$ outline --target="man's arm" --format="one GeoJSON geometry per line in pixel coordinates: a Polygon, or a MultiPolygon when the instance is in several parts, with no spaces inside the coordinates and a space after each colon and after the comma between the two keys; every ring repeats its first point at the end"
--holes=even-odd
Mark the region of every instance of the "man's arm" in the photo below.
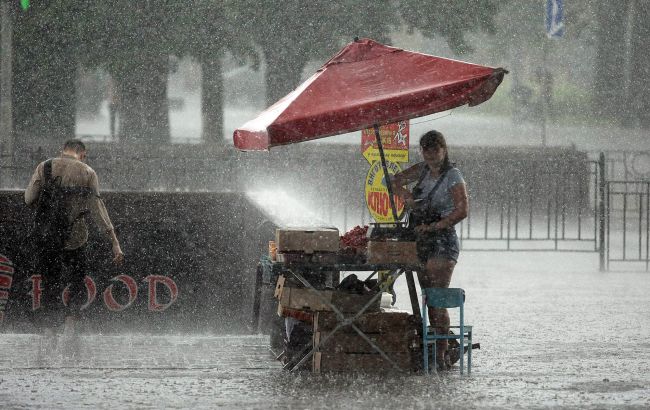
{"type": "Polygon", "coordinates": [[[93,193],[89,201],[89,206],[91,214],[98,227],[106,233],[112,243],[113,261],[118,264],[123,263],[124,257],[118,239],[103,201],[99,195],[98,179],[94,170],[91,174],[90,188],[92,189],[93,193]]]}
{"type": "Polygon", "coordinates": [[[38,200],[42,188],[43,174],[43,163],[40,163],[37,167],[25,191],[24,196],[25,203],[29,206],[34,206],[38,200]]]}

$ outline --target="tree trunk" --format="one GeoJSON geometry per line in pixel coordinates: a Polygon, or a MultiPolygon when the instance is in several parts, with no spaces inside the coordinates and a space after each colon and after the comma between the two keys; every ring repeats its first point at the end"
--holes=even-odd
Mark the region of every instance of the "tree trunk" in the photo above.
{"type": "Polygon", "coordinates": [[[593,111],[595,115],[613,118],[617,118],[621,113],[625,98],[624,93],[625,34],[629,0],[622,0],[618,2],[600,1],[597,15],[598,23],[595,78],[593,104],[593,111]]]}
{"type": "Polygon", "coordinates": [[[650,54],[647,43],[650,36],[650,10],[642,0],[637,0],[633,2],[633,13],[634,18],[631,39],[631,56],[630,83],[628,99],[627,112],[631,114],[632,123],[636,123],[645,128],[650,128],[650,96],[647,91],[647,87],[650,82],[650,54]]]}
{"type": "Polygon", "coordinates": [[[139,58],[126,70],[115,75],[118,85],[118,109],[120,122],[118,134],[121,141],[133,143],[167,143],[170,139],[169,116],[167,93],[168,61],[166,56],[144,56],[139,58]]]}
{"type": "MultiPolygon", "coordinates": [[[[14,41],[14,88],[13,97],[14,113],[13,117],[16,135],[28,138],[30,143],[60,142],[75,137],[75,80],[77,68],[69,38],[55,27],[44,26],[38,30],[28,27],[24,27],[27,31],[20,30],[17,23],[14,41]]],[[[24,145],[28,141],[15,141],[24,145]]]]}
{"type": "Polygon", "coordinates": [[[300,82],[302,71],[307,62],[307,53],[297,49],[291,49],[287,47],[276,47],[277,45],[282,46],[281,41],[276,44],[265,47],[264,51],[266,63],[265,83],[266,85],[266,100],[267,106],[271,105],[294,89],[300,82]]]}
{"type": "Polygon", "coordinates": [[[203,132],[202,133],[203,141],[207,143],[220,145],[224,145],[223,112],[223,91],[224,87],[223,82],[221,61],[218,57],[202,63],[202,99],[201,103],[203,132]]]}

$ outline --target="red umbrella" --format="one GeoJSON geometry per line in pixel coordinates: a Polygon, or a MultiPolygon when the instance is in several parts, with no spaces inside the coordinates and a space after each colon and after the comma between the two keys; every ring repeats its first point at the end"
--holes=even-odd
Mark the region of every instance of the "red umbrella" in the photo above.
{"type": "Polygon", "coordinates": [[[386,124],[447,110],[466,104],[477,105],[489,99],[498,87],[507,71],[501,68],[493,68],[437,57],[387,46],[369,39],[362,39],[350,43],[320,68],[315,74],[286,96],[235,131],[233,137],[235,147],[241,150],[267,150],[271,147],[311,140],[333,135],[374,127],[394,220],[397,221],[397,214],[379,132],[379,126],[386,124]]]}
{"type": "Polygon", "coordinates": [[[241,150],[267,150],[271,147],[321,138],[431,114],[467,104],[473,106],[488,100],[501,82],[506,71],[501,68],[492,68],[390,47],[369,39],[361,39],[349,44],[320,68],[315,74],[286,96],[235,131],[233,137],[235,147],[241,150]]]}

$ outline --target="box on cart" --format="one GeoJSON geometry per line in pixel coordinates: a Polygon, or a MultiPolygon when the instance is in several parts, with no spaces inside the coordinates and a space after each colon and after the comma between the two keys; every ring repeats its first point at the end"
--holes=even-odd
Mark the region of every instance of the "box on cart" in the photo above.
{"type": "Polygon", "coordinates": [[[310,254],[316,252],[338,252],[340,239],[338,229],[334,228],[280,228],[276,230],[276,239],[275,241],[278,253],[302,252],[310,254]]]}
{"type": "MultiPolygon", "coordinates": [[[[364,372],[387,371],[393,370],[393,365],[380,354],[362,337],[350,326],[343,327],[327,338],[337,325],[338,319],[330,312],[318,312],[313,315],[313,347],[319,349],[312,357],[312,369],[313,373],[328,372],[364,372]]],[[[376,312],[362,315],[354,321],[355,326],[404,371],[413,371],[417,369],[421,360],[421,339],[417,331],[419,325],[409,313],[395,312],[376,312]]]]}
{"type": "MultiPolygon", "coordinates": [[[[284,309],[292,309],[310,311],[333,311],[330,303],[342,312],[347,313],[355,313],[368,303],[376,295],[372,293],[362,295],[333,290],[315,290],[307,288],[299,288],[286,286],[286,280],[283,276],[279,276],[274,295],[279,301],[278,312],[281,317],[284,309]]],[[[368,307],[367,312],[375,312],[379,311],[380,301],[381,297],[377,297],[373,304],[368,307]]]]}
{"type": "Polygon", "coordinates": [[[371,264],[389,264],[393,263],[411,265],[419,265],[420,263],[417,254],[416,241],[397,241],[393,240],[373,241],[368,241],[367,262],[371,264]]]}

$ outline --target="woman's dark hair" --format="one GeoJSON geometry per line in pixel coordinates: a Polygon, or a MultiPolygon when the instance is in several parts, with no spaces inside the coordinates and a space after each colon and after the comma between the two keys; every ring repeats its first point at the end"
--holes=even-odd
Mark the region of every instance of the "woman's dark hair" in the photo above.
{"type": "Polygon", "coordinates": [[[420,139],[420,144],[421,148],[425,149],[434,148],[443,148],[445,151],[445,157],[440,171],[446,170],[452,167],[451,163],[449,159],[448,150],[445,138],[441,132],[435,130],[431,130],[423,135],[420,139]]]}

